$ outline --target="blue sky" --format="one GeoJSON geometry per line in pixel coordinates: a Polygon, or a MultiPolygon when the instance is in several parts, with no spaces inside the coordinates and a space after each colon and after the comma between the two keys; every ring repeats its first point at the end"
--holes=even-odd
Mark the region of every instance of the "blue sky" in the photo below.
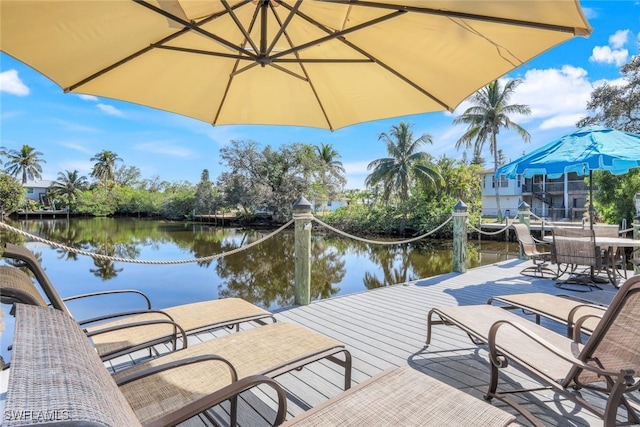
{"type": "MultiPolygon", "coordinates": [[[[425,133],[432,136],[433,144],[424,149],[436,157],[444,155],[459,159],[463,153],[453,147],[464,130],[464,126],[452,126],[452,120],[469,106],[463,102],[454,113],[432,113],[384,120],[351,126],[332,132],[320,129],[273,126],[213,126],[189,118],[114,100],[63,93],[57,85],[39,73],[8,56],[0,53],[0,145],[9,149],[18,149],[25,143],[44,153],[43,179],[55,179],[59,171],[76,170],[88,176],[93,165],[89,158],[105,149],[113,150],[124,160],[123,165],[139,167],[144,178],[159,176],[161,180],[198,182],[203,169],[208,169],[213,180],[224,170],[218,161],[219,149],[231,140],[254,140],[262,146],[301,142],[315,145],[330,144],[341,154],[348,181],[347,188],[362,188],[370,161],[388,156],[377,136],[402,120],[412,123],[415,137],[425,133]]],[[[582,1],[583,9],[594,31],[589,38],[578,37],[552,49],[510,73],[505,77],[524,79],[511,102],[529,105],[532,111],[530,116],[513,118],[531,133],[531,144],[526,144],[515,134],[506,131],[499,135],[498,144],[509,161],[575,129],[575,123],[586,114],[584,108],[592,90],[606,81],[615,84],[620,78],[619,67],[637,53],[640,40],[640,1],[582,1]]],[[[483,156],[490,160],[487,147],[483,156]]]]}

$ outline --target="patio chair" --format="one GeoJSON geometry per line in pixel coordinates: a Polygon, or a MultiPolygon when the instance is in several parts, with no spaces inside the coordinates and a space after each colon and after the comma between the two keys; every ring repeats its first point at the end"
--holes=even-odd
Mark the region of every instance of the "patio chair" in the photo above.
{"type": "Polygon", "coordinates": [[[535,277],[539,277],[543,278],[547,276],[555,278],[557,273],[548,267],[551,260],[551,244],[534,239],[529,229],[526,224],[518,223],[514,223],[512,226],[522,249],[522,253],[533,262],[533,266],[529,266],[521,271],[520,274],[535,277]],[[540,250],[541,247],[546,247],[546,250],[540,250]]]}
{"type": "MultiPolygon", "coordinates": [[[[182,359],[180,364],[165,364],[126,379],[120,379],[120,385],[110,376],[76,322],[62,312],[41,307],[17,304],[13,359],[4,412],[4,426],[33,425],[33,419],[21,420],[22,414],[44,414],[59,425],[77,425],[122,427],[175,425],[199,414],[208,417],[208,409],[227,400],[234,401],[240,393],[260,385],[274,388],[277,407],[263,406],[270,412],[260,414],[278,426],[287,416],[286,392],[271,378],[264,375],[244,376],[234,361],[211,355],[182,359]]],[[[408,367],[389,369],[332,398],[315,408],[289,420],[286,426],[396,426],[502,426],[515,425],[515,416],[408,367]]],[[[258,331],[281,328],[285,322],[254,329],[258,331]]],[[[229,336],[243,336],[244,331],[229,336]]]]}
{"type": "Polygon", "coordinates": [[[19,265],[27,267],[35,276],[42,290],[52,307],[72,315],[65,302],[92,297],[102,297],[115,294],[129,294],[144,298],[146,308],[142,310],[118,313],[81,320],[80,323],[92,338],[99,355],[105,361],[143,349],[147,349],[164,342],[172,342],[174,350],[177,344],[176,335],[181,333],[189,335],[224,327],[234,327],[238,330],[241,323],[254,321],[260,324],[266,324],[268,320],[275,322],[274,314],[239,298],[229,298],[205,301],[169,307],[161,310],[154,310],[148,297],[138,290],[118,290],[85,294],[66,298],[61,298],[56,289],[31,251],[21,246],[5,243],[3,256],[17,261],[19,265]]]}
{"type": "MultiPolygon", "coordinates": [[[[612,246],[608,246],[605,248],[601,248],[602,256],[603,257],[602,261],[604,265],[611,269],[621,277],[625,279],[627,278],[627,271],[626,267],[627,261],[624,247],[612,246]]],[[[616,227],[601,225],[594,225],[593,229],[596,237],[613,237],[617,238],[620,237],[619,229],[616,227]]]]}
{"type": "Polygon", "coordinates": [[[595,234],[593,230],[574,227],[557,227],[552,229],[554,257],[558,268],[557,279],[567,272],[571,276],[567,279],[556,282],[556,287],[569,289],[575,291],[590,291],[592,287],[601,289],[597,283],[603,283],[603,279],[596,275],[603,270],[607,273],[608,280],[604,280],[604,283],[609,282],[615,285],[615,276],[602,260],[601,252],[595,241],[595,234]],[[575,285],[587,288],[579,288],[575,285]]]}
{"type": "MultiPolygon", "coordinates": [[[[586,343],[581,342],[581,324],[592,316],[588,315],[576,321],[573,339],[565,337],[499,307],[488,305],[463,306],[434,308],[429,313],[429,329],[427,335],[427,346],[431,339],[431,318],[438,315],[438,323],[458,326],[477,342],[488,345],[491,365],[491,379],[486,399],[497,398],[508,401],[508,394],[533,390],[498,391],[499,369],[506,367],[510,360],[545,385],[602,418],[605,426],[615,426],[619,406],[625,407],[627,422],[640,424],[640,418],[625,396],[640,389],[640,277],[636,276],[629,279],[622,285],[586,343]],[[604,406],[590,401],[580,395],[579,389],[592,389],[606,398],[604,406]]],[[[513,402],[509,402],[526,416],[530,416],[527,411],[513,402]]]]}
{"type": "Polygon", "coordinates": [[[542,317],[549,319],[567,326],[567,336],[572,338],[574,327],[577,320],[584,316],[591,316],[582,323],[581,328],[583,333],[590,335],[596,327],[599,320],[606,310],[606,306],[600,305],[584,300],[579,300],[572,296],[562,295],[554,295],[535,292],[537,293],[529,293],[502,295],[491,297],[486,304],[494,304],[504,309],[513,310],[522,310],[523,315],[535,315],[535,322],[539,325],[542,317]]]}

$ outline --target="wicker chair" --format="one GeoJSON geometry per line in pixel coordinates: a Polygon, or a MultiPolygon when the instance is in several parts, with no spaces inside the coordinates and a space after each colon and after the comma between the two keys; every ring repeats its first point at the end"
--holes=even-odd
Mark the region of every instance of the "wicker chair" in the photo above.
{"type": "MultiPolygon", "coordinates": [[[[506,367],[508,361],[513,361],[523,370],[572,401],[602,418],[606,427],[616,425],[618,409],[622,405],[626,410],[626,421],[640,424],[640,417],[625,397],[640,389],[640,295],[640,276],[634,276],[623,284],[604,313],[587,342],[583,344],[581,337],[582,324],[594,316],[586,315],[576,321],[573,339],[565,337],[501,308],[487,304],[467,306],[441,307],[432,309],[428,315],[427,346],[431,340],[431,326],[437,324],[454,325],[465,331],[475,342],[488,345],[491,365],[491,381],[486,398],[490,399],[495,397],[507,401],[507,394],[532,390],[498,391],[499,369],[506,367]],[[606,403],[588,401],[574,390],[582,388],[594,390],[606,399],[606,403]]],[[[527,417],[532,416],[524,408],[509,401],[527,417]]]]}
{"type": "MultiPolygon", "coordinates": [[[[288,414],[285,390],[269,376],[260,374],[243,376],[242,369],[232,360],[209,354],[196,358],[192,357],[154,367],[118,380],[119,387],[109,374],[77,323],[60,311],[17,303],[11,373],[2,420],[5,427],[35,425],[32,414],[44,414],[47,418],[46,425],[133,427],[138,426],[173,426],[200,414],[210,419],[208,409],[227,400],[232,402],[231,426],[235,424],[235,402],[239,394],[256,386],[271,387],[276,394],[267,393],[276,400],[277,408],[263,404],[263,417],[279,426],[288,414]]],[[[515,426],[516,417],[479,399],[453,388],[409,367],[389,369],[336,396],[313,409],[288,421],[286,426],[329,426],[358,425],[376,427],[401,425],[407,427],[446,425],[455,427],[478,426],[515,426]]],[[[254,329],[258,330],[282,327],[283,322],[254,329]]],[[[241,336],[244,331],[229,336],[241,336]]]]}
{"type": "Polygon", "coordinates": [[[531,234],[529,229],[526,224],[519,223],[515,223],[511,225],[515,231],[516,235],[521,247],[523,255],[527,257],[533,262],[533,266],[529,266],[521,271],[520,274],[530,276],[543,278],[548,276],[556,279],[557,273],[548,267],[551,260],[551,244],[541,241],[535,240],[531,234]],[[546,247],[546,250],[538,250],[542,247],[546,247]]]}
{"type": "Polygon", "coordinates": [[[143,310],[113,314],[79,321],[92,338],[99,355],[105,361],[162,343],[171,342],[175,351],[177,343],[176,337],[179,333],[189,335],[218,328],[235,326],[237,331],[241,323],[253,321],[263,324],[276,321],[272,313],[239,298],[227,298],[175,306],[159,310],[154,310],[148,297],[137,290],[118,290],[80,295],[66,298],[62,298],[31,251],[21,246],[5,243],[3,256],[12,260],[19,265],[27,267],[35,276],[44,296],[48,299],[51,306],[71,316],[67,301],[91,297],[103,297],[119,293],[125,293],[144,298],[145,306],[143,310]]]}

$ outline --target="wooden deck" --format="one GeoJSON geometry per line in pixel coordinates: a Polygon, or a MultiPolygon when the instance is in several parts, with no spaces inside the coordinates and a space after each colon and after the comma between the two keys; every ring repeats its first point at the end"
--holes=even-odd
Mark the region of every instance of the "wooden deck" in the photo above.
{"type": "MultiPolygon", "coordinates": [[[[426,315],[430,308],[437,306],[483,304],[493,295],[528,292],[569,293],[553,286],[553,281],[522,276],[519,273],[528,261],[510,260],[498,264],[473,269],[464,274],[454,273],[312,303],[308,306],[283,309],[276,313],[277,320],[299,323],[345,343],[353,357],[353,382],[358,383],[392,366],[408,365],[481,399],[489,380],[489,364],[486,348],[474,346],[465,334],[455,327],[436,326],[431,346],[425,349],[426,315]]],[[[332,363],[318,362],[302,370],[280,376],[278,380],[288,391],[288,410],[291,417],[340,393],[343,379],[342,374],[332,363]]],[[[546,390],[520,395],[516,398],[547,425],[562,426],[602,426],[600,419],[553,392],[546,390]]],[[[246,392],[242,399],[239,421],[240,426],[269,425],[275,405],[270,391],[246,392]]],[[[516,367],[511,366],[502,372],[502,381],[526,387],[535,385],[530,378],[516,367]]],[[[616,292],[611,285],[603,285],[604,289],[575,295],[606,304],[616,292]]],[[[213,410],[213,416],[220,425],[227,425],[228,416],[224,406],[213,410]]],[[[189,421],[187,425],[212,425],[203,419],[189,421]]],[[[210,339],[214,335],[207,333],[194,338],[193,342],[210,339]]],[[[563,328],[550,322],[544,324],[563,333],[563,328]]],[[[515,413],[511,408],[495,400],[493,404],[515,413]]],[[[120,366],[128,364],[129,360],[119,359],[120,366]]],[[[217,335],[231,333],[226,331],[216,331],[217,335]]]]}

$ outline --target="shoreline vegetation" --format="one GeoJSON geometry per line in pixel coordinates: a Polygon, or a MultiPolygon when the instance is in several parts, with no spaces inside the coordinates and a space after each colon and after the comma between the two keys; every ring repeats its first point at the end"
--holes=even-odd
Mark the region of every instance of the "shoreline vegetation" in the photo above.
{"type": "MultiPolygon", "coordinates": [[[[414,135],[411,123],[400,122],[378,136],[378,142],[385,145],[389,157],[372,160],[368,165],[364,189],[346,189],[346,173],[339,152],[329,143],[297,143],[262,147],[255,141],[232,140],[220,149],[218,160],[224,171],[213,180],[205,168],[197,185],[188,181],[166,182],[158,176],[144,177],[138,166],[126,165],[116,152],[106,149],[89,158],[94,165],[87,177],[76,170],[59,171],[56,179],[37,200],[27,200],[28,181],[42,180],[45,154],[26,144],[18,148],[0,147],[0,215],[46,209],[65,209],[72,217],[133,217],[187,221],[216,212],[235,215],[239,224],[280,225],[292,219],[292,205],[302,196],[312,203],[314,214],[322,213],[322,220],[346,233],[371,236],[405,236],[425,234],[435,229],[451,216],[454,207],[460,200],[466,204],[471,224],[477,226],[482,209],[482,193],[481,172],[508,163],[498,145],[498,135],[514,131],[523,141],[523,152],[529,139],[528,131],[513,121],[512,117],[528,115],[529,106],[509,103],[516,91],[520,80],[494,80],[467,99],[471,107],[452,120],[452,125],[466,125],[466,130],[454,146],[464,150],[458,159],[445,156],[436,158],[428,148],[438,142],[429,134],[414,135]],[[492,165],[485,166],[484,152],[491,155],[492,165]],[[327,213],[333,202],[342,206],[327,213]]],[[[640,56],[635,56],[620,68],[621,84],[614,86],[605,84],[594,89],[585,107],[586,115],[575,126],[579,128],[591,125],[599,125],[631,133],[640,133],[640,99],[637,95],[640,84],[640,56]]],[[[640,192],[640,168],[618,176],[602,171],[593,172],[593,183],[598,190],[591,201],[598,215],[596,221],[607,223],[631,222],[636,214],[635,195],[640,192]]],[[[499,186],[495,186],[495,203],[499,224],[504,220],[501,216],[499,186]]],[[[449,238],[453,229],[448,224],[432,237],[449,238]]]]}

